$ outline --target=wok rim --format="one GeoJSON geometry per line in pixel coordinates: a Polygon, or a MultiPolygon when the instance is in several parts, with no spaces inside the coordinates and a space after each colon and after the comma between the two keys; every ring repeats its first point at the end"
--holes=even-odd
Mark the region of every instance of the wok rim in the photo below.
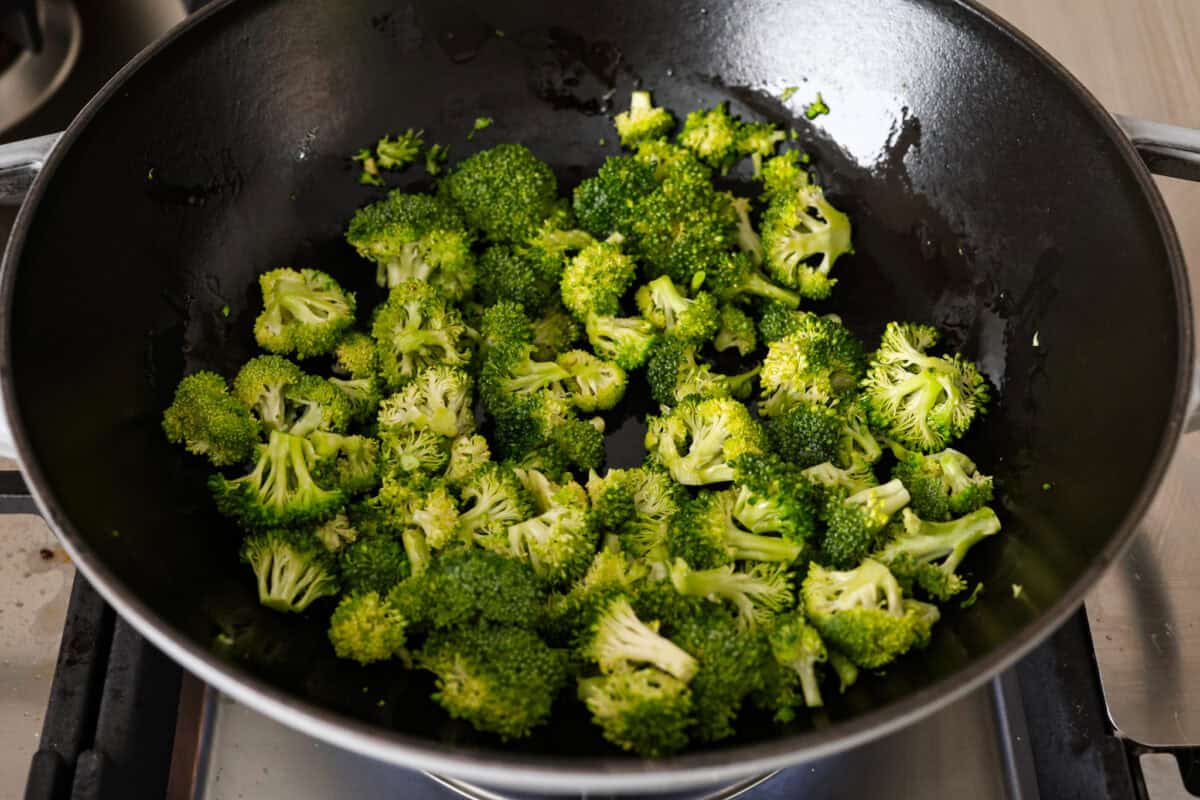
{"type": "Polygon", "coordinates": [[[1193,312],[1182,246],[1162,196],[1135,148],[1108,111],[1069,71],[1027,36],[976,0],[955,0],[957,5],[976,15],[1035,58],[1072,91],[1117,148],[1141,188],[1162,236],[1176,301],[1177,366],[1175,387],[1159,448],[1139,492],[1106,546],[1094,557],[1091,564],[1047,610],[985,657],[902,699],[837,724],[756,743],[690,753],[659,760],[645,760],[634,757],[559,758],[453,745],[405,734],[344,716],[272,685],[188,640],[121,583],[90,547],[53,497],[23,424],[17,403],[12,363],[12,303],[21,257],[38,207],[61,162],[90,123],[134,74],[211,18],[232,8],[240,0],[216,0],[144,49],[113,76],[76,116],[51,154],[20,208],[0,266],[0,310],[7,323],[0,327],[0,395],[13,432],[18,462],[40,512],[78,569],[107,602],[144,637],[194,676],[258,713],[325,742],[390,764],[510,789],[615,792],[671,790],[729,782],[826,757],[895,732],[959,700],[1013,664],[1053,633],[1080,607],[1087,592],[1126,549],[1158,491],[1183,431],[1193,368],[1193,312]]]}

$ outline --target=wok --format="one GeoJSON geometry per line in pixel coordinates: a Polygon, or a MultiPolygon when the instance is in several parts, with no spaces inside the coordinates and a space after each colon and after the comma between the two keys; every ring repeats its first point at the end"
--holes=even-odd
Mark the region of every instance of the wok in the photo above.
{"type": "MultiPolygon", "coordinates": [[[[1188,416],[1193,323],[1180,244],[1131,134],[1156,168],[1196,179],[1200,136],[1130,121],[1129,135],[1074,79],[1036,46],[974,3],[931,0],[709,0],[675,3],[415,0],[228,0],[197,14],[121,70],[59,139],[7,149],[2,180],[12,194],[38,169],[6,251],[1,284],[0,381],[16,454],[41,511],[85,576],[149,640],[208,683],[257,710],[327,741],[397,764],[501,786],[549,791],[652,791],[737,778],[829,754],[903,726],[959,697],[1020,657],[1066,618],[1126,544],[1153,495],[1188,416]],[[506,745],[451,720],[429,700],[429,677],[383,665],[367,669],[332,658],[321,612],[288,618],[259,608],[248,572],[236,562],[237,533],[215,513],[204,487],[205,466],[165,442],[158,421],[181,375],[203,367],[231,373],[252,352],[257,273],[284,264],[331,270],[369,305],[380,290],[340,236],[351,211],[378,194],[357,184],[348,155],[386,131],[418,126],[458,157],[500,141],[526,142],[570,186],[617,150],[608,114],[640,83],[677,111],[729,100],[734,111],[795,126],[830,194],[855,222],[856,254],[840,264],[834,309],[861,335],[875,337],[890,318],[931,322],[980,364],[998,390],[990,413],[962,445],[996,476],[1005,532],[976,548],[969,569],[989,587],[972,608],[949,607],[931,645],[783,729],[747,711],[735,739],[653,763],[611,749],[568,703],[533,739],[506,745]],[[810,124],[799,111],[820,90],[833,113],[810,124]],[[497,120],[471,143],[464,138],[475,116],[497,120]]],[[[427,189],[428,179],[415,169],[400,177],[403,186],[427,189]]],[[[614,460],[628,459],[635,444],[613,442],[614,460]]]]}

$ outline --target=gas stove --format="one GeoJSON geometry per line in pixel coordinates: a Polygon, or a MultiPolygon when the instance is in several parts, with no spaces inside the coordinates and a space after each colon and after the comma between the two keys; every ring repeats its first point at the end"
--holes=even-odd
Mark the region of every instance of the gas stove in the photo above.
{"type": "MultiPolygon", "coordinates": [[[[1084,609],[1021,663],[976,692],[910,728],[845,753],[736,784],[674,795],[683,798],[770,800],[798,797],[851,798],[898,795],[913,798],[970,797],[974,800],[1060,798],[1173,800],[1200,795],[1200,623],[1200,586],[1192,576],[1200,565],[1200,541],[1190,523],[1200,514],[1200,435],[1185,440],[1129,554],[1093,590],[1084,609]]],[[[55,798],[270,798],[391,797],[425,800],[523,797],[382,764],[318,741],[277,724],[184,674],[113,613],[70,565],[34,509],[12,464],[0,464],[0,686],[0,797],[55,798]]],[[[96,89],[136,52],[202,3],[176,0],[0,0],[0,142],[60,131],[96,89]]],[[[6,235],[15,209],[0,208],[0,234],[6,235]]]]}

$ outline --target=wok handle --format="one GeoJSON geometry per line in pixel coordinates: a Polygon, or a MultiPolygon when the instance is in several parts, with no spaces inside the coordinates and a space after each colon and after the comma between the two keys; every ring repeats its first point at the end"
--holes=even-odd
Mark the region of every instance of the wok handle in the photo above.
{"type": "Polygon", "coordinates": [[[16,205],[20,203],[41,170],[50,152],[61,136],[61,132],[0,145],[0,205],[16,205]]]}
{"type": "MultiPolygon", "coordinates": [[[[1200,130],[1162,123],[1121,115],[1115,115],[1118,123],[1129,137],[1150,171],[1160,175],[1194,181],[1200,181],[1200,130]]],[[[1185,428],[1187,432],[1200,431],[1200,364],[1193,366],[1191,395],[1188,407],[1185,428]]]]}

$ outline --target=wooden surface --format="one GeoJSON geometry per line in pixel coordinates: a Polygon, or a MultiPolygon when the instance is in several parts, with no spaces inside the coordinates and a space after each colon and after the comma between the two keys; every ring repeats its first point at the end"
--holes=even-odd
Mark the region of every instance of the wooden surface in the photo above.
{"type": "MultiPolygon", "coordinates": [[[[1200,128],[1200,0],[982,0],[989,7],[1021,29],[1074,73],[1111,111],[1200,128]]],[[[1171,211],[1191,267],[1193,303],[1200,304],[1200,184],[1161,178],[1157,180],[1171,211]]]]}

